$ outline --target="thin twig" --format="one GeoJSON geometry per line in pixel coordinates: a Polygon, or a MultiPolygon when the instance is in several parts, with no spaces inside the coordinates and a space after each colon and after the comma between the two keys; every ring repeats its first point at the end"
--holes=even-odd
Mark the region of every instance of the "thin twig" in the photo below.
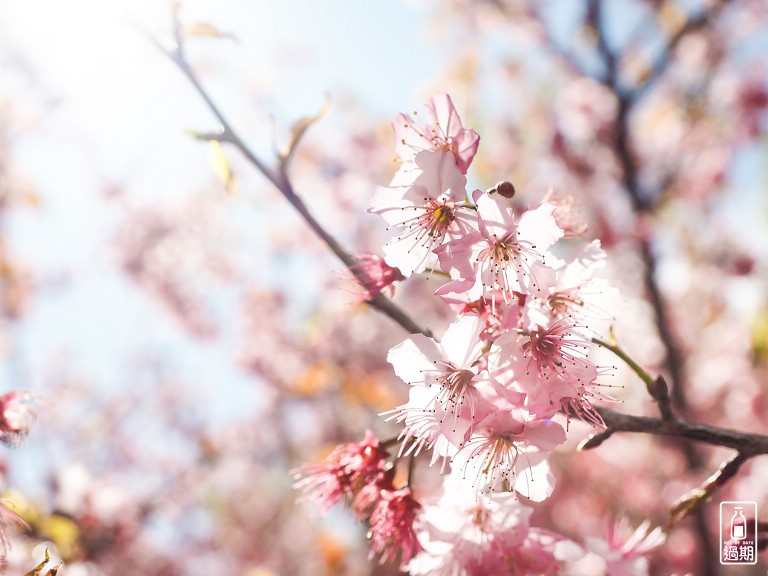
{"type": "Polygon", "coordinates": [[[609,350],[629,366],[648,387],[653,386],[654,378],[638,364],[613,340],[610,342],[594,337],[591,342],[609,350]]]}
{"type": "Polygon", "coordinates": [[[631,98],[636,101],[643,97],[644,95],[663,74],[667,68],[667,64],[671,55],[682,40],[689,34],[702,28],[710,22],[725,6],[730,0],[724,0],[718,3],[694,16],[690,16],[686,21],[674,34],[670,36],[665,45],[655,59],[649,74],[644,78],[643,82],[634,87],[631,92],[631,98]]]}
{"type": "Polygon", "coordinates": [[[668,421],[675,418],[671,405],[671,401],[667,384],[663,376],[659,375],[654,378],[638,364],[622,349],[611,335],[611,341],[607,342],[596,337],[592,338],[592,342],[604,348],[608,349],[628,365],[643,381],[650,396],[656,401],[663,418],[668,421]]]}
{"type": "Polygon", "coordinates": [[[680,498],[675,502],[670,510],[668,524],[666,525],[670,528],[689,515],[700,508],[703,504],[710,500],[713,494],[729,480],[737,474],[742,464],[747,461],[748,457],[741,452],[737,452],[732,458],[723,463],[717,471],[713,474],[700,486],[680,498]]]}
{"type": "MultiPolygon", "coordinates": [[[[303,201],[295,192],[285,171],[272,169],[251,151],[235,131],[199,81],[183,54],[182,45],[183,38],[176,37],[177,45],[175,50],[164,49],[153,37],[151,41],[167,55],[192,85],[221,125],[222,131],[218,138],[221,142],[228,142],[237,148],[253,166],[267,178],[281,193],[312,229],[358,280],[364,280],[364,272],[358,268],[356,258],[344,249],[334,237],[324,229],[311,213],[303,201]]],[[[391,300],[379,293],[369,298],[366,303],[389,317],[411,334],[420,333],[432,337],[431,331],[418,325],[413,319],[391,300]]]]}

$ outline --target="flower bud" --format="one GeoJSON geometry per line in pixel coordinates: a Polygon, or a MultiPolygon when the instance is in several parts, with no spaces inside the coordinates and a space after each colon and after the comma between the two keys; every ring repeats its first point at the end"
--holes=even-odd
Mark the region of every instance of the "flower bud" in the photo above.
{"type": "Polygon", "coordinates": [[[501,196],[505,198],[509,199],[513,198],[516,192],[514,185],[508,181],[499,181],[495,186],[488,190],[488,193],[491,194],[497,193],[501,196]]]}

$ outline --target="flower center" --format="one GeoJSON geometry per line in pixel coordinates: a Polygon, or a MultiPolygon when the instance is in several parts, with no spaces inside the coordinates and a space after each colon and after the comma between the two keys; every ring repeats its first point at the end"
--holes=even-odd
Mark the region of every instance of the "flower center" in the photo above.
{"type": "Polygon", "coordinates": [[[444,234],[445,231],[455,219],[452,208],[442,203],[431,211],[428,210],[425,216],[430,217],[432,221],[429,227],[430,231],[428,235],[432,236],[444,234]]]}
{"type": "Polygon", "coordinates": [[[561,292],[555,292],[548,297],[548,304],[553,311],[554,312],[561,315],[567,315],[571,309],[583,307],[585,304],[584,300],[575,295],[568,292],[561,292]]]}
{"type": "Polygon", "coordinates": [[[462,401],[464,396],[471,384],[474,373],[470,370],[458,370],[448,373],[443,380],[442,385],[446,392],[447,398],[451,403],[455,404],[462,401]]]}

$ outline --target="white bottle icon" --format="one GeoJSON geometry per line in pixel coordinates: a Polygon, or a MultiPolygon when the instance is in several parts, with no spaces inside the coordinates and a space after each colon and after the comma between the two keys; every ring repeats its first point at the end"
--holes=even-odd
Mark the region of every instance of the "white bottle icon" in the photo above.
{"type": "Polygon", "coordinates": [[[747,539],[746,526],[746,520],[741,511],[742,507],[735,507],[735,511],[731,521],[731,539],[742,540],[747,539]]]}

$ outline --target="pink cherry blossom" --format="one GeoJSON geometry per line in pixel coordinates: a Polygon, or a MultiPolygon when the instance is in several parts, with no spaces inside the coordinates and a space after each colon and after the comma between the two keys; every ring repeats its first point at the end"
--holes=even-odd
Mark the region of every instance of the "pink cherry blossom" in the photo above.
{"type": "Polygon", "coordinates": [[[549,420],[537,420],[526,422],[524,413],[519,410],[511,411],[499,410],[490,414],[475,427],[475,433],[451,461],[452,474],[457,474],[477,491],[486,492],[494,490],[501,485],[503,489],[512,489],[534,501],[541,501],[547,498],[554,488],[556,481],[550,471],[546,454],[565,440],[565,432],[560,425],[549,420]]]}
{"type": "Polygon", "coordinates": [[[558,340],[546,341],[548,331],[540,328],[539,337],[511,332],[505,333],[495,341],[489,355],[489,370],[494,377],[508,387],[526,395],[525,409],[535,418],[549,418],[562,409],[568,414],[576,414],[596,426],[604,426],[602,418],[592,404],[592,400],[615,401],[612,397],[598,390],[603,386],[596,381],[600,371],[589,359],[573,354],[567,349],[563,354],[568,355],[568,360],[557,359],[562,354],[548,349],[559,344],[558,340]]]}
{"type": "Polygon", "coordinates": [[[533,510],[517,501],[512,493],[476,496],[448,477],[444,485],[444,492],[437,502],[424,506],[420,519],[419,537],[424,550],[406,566],[412,576],[475,573],[479,567],[498,557],[503,549],[515,547],[523,542],[529,532],[529,518],[533,510]]]}
{"type": "Polygon", "coordinates": [[[613,576],[648,576],[648,564],[645,556],[662,545],[667,538],[660,526],[649,531],[651,525],[649,521],[645,520],[633,531],[630,527],[627,518],[623,516],[608,525],[605,539],[587,538],[587,545],[593,553],[603,558],[606,562],[607,573],[613,576]]]}
{"type": "Polygon", "coordinates": [[[410,488],[406,487],[398,490],[382,489],[380,493],[381,498],[370,516],[370,528],[367,536],[371,541],[371,557],[379,553],[381,564],[393,559],[400,553],[401,563],[407,563],[421,548],[413,526],[417,513],[421,506],[414,498],[410,488]]]}
{"type": "Polygon", "coordinates": [[[372,199],[369,211],[381,215],[390,226],[399,231],[384,247],[387,264],[398,268],[406,276],[426,270],[430,266],[429,257],[434,248],[440,246],[447,237],[460,236],[468,231],[475,215],[465,207],[466,195],[466,178],[456,167],[451,155],[440,152],[422,151],[416,155],[414,163],[405,165],[395,174],[390,187],[378,187],[372,199]]]}
{"type": "Polygon", "coordinates": [[[363,253],[356,256],[357,264],[351,268],[355,281],[362,287],[363,291],[360,296],[361,300],[368,300],[377,294],[385,290],[389,291],[390,296],[394,294],[394,283],[406,279],[398,269],[388,265],[383,257],[373,254],[367,254],[363,253]]]}
{"type": "Polygon", "coordinates": [[[459,314],[478,314],[485,323],[485,328],[480,334],[480,338],[487,342],[491,342],[501,335],[506,329],[513,329],[517,327],[522,316],[521,302],[525,301],[526,295],[514,293],[515,299],[511,300],[505,299],[501,292],[492,293],[475,300],[470,301],[465,291],[451,293],[440,289],[435,293],[451,305],[452,309],[459,314]]]}
{"type": "Polygon", "coordinates": [[[411,576],[452,576],[457,574],[478,576],[491,574],[538,575],[559,573],[560,564],[556,555],[556,548],[562,538],[530,526],[531,508],[524,505],[510,492],[477,495],[465,489],[464,484],[449,476],[444,483],[443,493],[435,503],[425,503],[420,519],[419,537],[424,549],[406,566],[411,576]]]}
{"type": "MultiPolygon", "coordinates": [[[[517,576],[557,576],[562,573],[562,564],[558,552],[558,547],[565,539],[561,536],[547,530],[532,528],[527,537],[520,545],[509,550],[505,550],[505,554],[498,560],[500,569],[495,573],[505,573],[517,576]]],[[[481,574],[489,574],[492,572],[484,572],[481,574]]],[[[478,572],[478,576],[482,573],[478,572]]]]}
{"type": "Polygon", "coordinates": [[[567,196],[563,197],[555,196],[553,189],[550,189],[545,197],[543,201],[550,203],[556,206],[555,210],[553,214],[559,227],[564,231],[565,237],[577,237],[587,231],[588,227],[583,215],[579,211],[577,203],[573,196],[567,196]]]}
{"type": "Polygon", "coordinates": [[[443,292],[458,288],[466,289],[467,280],[474,279],[472,286],[466,290],[469,298],[474,300],[499,290],[507,299],[511,299],[513,292],[536,292],[541,289],[533,272],[534,264],[545,262],[545,253],[563,234],[552,216],[554,205],[542,204],[536,209],[525,212],[518,222],[512,209],[505,203],[487,194],[478,194],[476,198],[478,217],[478,229],[472,233],[447,243],[436,250],[442,270],[449,272],[454,281],[442,288],[443,292]]]}
{"type": "Polygon", "coordinates": [[[32,398],[31,393],[24,391],[13,391],[3,394],[0,398],[0,441],[7,444],[14,445],[21,443],[26,437],[35,419],[35,414],[29,404],[32,398]]]}
{"type": "Polygon", "coordinates": [[[325,465],[304,465],[292,471],[295,479],[294,489],[303,491],[307,498],[315,502],[323,511],[327,511],[339,502],[342,497],[351,497],[369,483],[377,479],[384,466],[388,454],[371,432],[367,431],[364,440],[358,443],[347,443],[337,446],[327,458],[325,465]]]}
{"type": "Polygon", "coordinates": [[[524,322],[528,327],[534,324],[547,325],[559,318],[569,318],[576,332],[593,335],[602,331],[614,319],[608,309],[619,302],[618,292],[603,279],[595,276],[596,272],[605,265],[606,256],[600,245],[600,241],[596,240],[574,250],[565,261],[557,263],[555,267],[548,272],[536,270],[536,276],[542,283],[542,291],[531,299],[524,311],[526,317],[524,322]]]}
{"type": "Polygon", "coordinates": [[[484,416],[490,408],[481,391],[488,375],[478,369],[478,362],[486,344],[478,337],[486,325],[481,317],[474,314],[467,314],[448,326],[441,343],[420,334],[414,335],[390,350],[387,358],[400,378],[411,386],[408,403],[390,412],[391,418],[405,424],[402,434],[404,448],[410,442],[409,451],[419,451],[422,447],[435,448],[433,463],[438,456],[450,456],[471,431],[475,420],[484,416]]]}
{"type": "Polygon", "coordinates": [[[574,379],[579,380],[583,372],[589,369],[591,363],[584,357],[590,346],[588,342],[572,334],[572,325],[565,319],[560,319],[548,326],[537,326],[526,333],[521,343],[524,357],[528,360],[528,371],[534,370],[543,377],[547,377],[552,373],[560,374],[567,380],[574,379]]]}
{"type": "Polygon", "coordinates": [[[422,150],[431,150],[452,154],[456,165],[462,174],[466,173],[478,149],[480,137],[474,129],[464,129],[449,94],[440,94],[429,99],[426,104],[427,115],[423,124],[414,121],[409,115],[399,114],[394,123],[394,127],[397,140],[396,152],[401,162],[412,162],[414,157],[422,150]]]}

